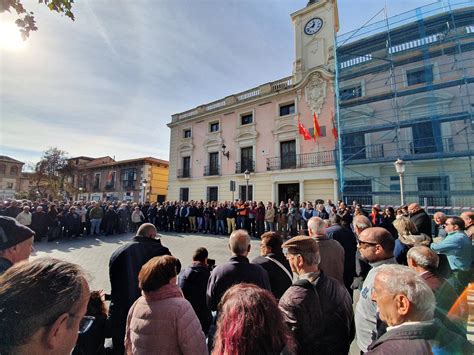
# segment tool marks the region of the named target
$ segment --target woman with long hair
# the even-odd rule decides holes
[[[410,219],[409,217],[402,216],[394,221],[393,225],[398,233],[398,239],[395,240],[395,244],[394,255],[398,263],[403,265],[407,265],[407,253],[410,248],[417,245],[422,245],[429,246],[431,242],[431,237],[423,233],[419,233],[414,223]]]
[[[294,348],[293,338],[284,321],[274,296],[268,291],[251,284],[242,283],[235,285],[226,291],[219,306],[219,316],[212,355],[221,355],[272,354],[291,353]]]

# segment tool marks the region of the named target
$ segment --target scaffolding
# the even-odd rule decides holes
[[[403,177],[405,201],[418,203],[432,209],[452,211],[474,206],[474,169],[472,160],[474,153],[474,18],[474,0],[448,0],[438,2],[392,17],[388,16],[386,9],[382,9],[364,25],[356,30],[336,37],[335,62],[336,123],[338,130],[336,169],[338,174],[340,196],[349,204],[355,200],[363,204],[399,205],[401,201],[400,190],[400,178],[395,169],[394,162],[402,158],[406,167]]]

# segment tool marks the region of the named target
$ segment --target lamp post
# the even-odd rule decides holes
[[[145,178],[142,182],[143,192],[142,199],[142,203],[145,203],[145,199],[146,187],[148,182]]]
[[[404,197],[404,183],[403,179],[405,171],[405,163],[403,160],[399,159],[398,158],[396,162],[394,162],[395,168],[398,174],[399,174],[400,184],[400,189],[401,205],[403,205],[405,204]]]
[[[246,201],[250,200],[249,199],[249,186],[250,172],[247,170],[245,170],[244,174],[244,178],[246,181]]]

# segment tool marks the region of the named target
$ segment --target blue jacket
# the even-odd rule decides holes
[[[472,247],[470,239],[464,233],[459,231],[448,233],[447,237],[439,243],[432,243],[430,248],[440,254],[445,254],[447,257],[450,266],[453,271],[458,270],[468,271],[470,269],[472,254]]]

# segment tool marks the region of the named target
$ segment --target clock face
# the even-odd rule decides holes
[[[322,28],[323,24],[323,20],[320,18],[312,18],[312,19],[308,21],[304,28],[304,30],[305,34],[309,35],[313,35],[315,34]]]

